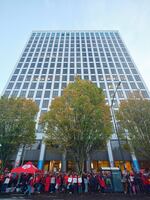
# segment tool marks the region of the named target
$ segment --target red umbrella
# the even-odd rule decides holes
[[[15,168],[11,170],[11,173],[27,173],[34,174],[40,171],[40,170],[33,165],[32,162],[28,162],[22,166]]]

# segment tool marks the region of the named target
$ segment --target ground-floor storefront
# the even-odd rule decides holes
[[[102,151],[97,150],[91,154],[89,160],[85,162],[85,170],[94,169],[92,170],[98,171],[100,168],[105,167],[119,167],[122,171],[124,167],[124,166],[130,171],[131,169],[135,169],[135,163],[139,165],[140,168],[146,168],[150,167],[150,161],[147,161],[141,158],[137,158],[132,154],[128,151],[124,149],[120,149],[119,145],[117,140],[111,140],[110,145],[110,149],[112,150],[109,150],[109,148]],[[57,151],[59,150],[54,149],[48,150],[44,144],[41,144],[38,149],[25,149],[25,152],[20,153],[20,160],[15,161],[18,164],[24,163],[27,161],[31,161],[41,169],[43,169],[47,171],[53,171],[57,170],[66,171],[71,171],[76,169],[75,163],[73,157],[67,152],[64,156],[64,153]],[[14,161],[16,158],[14,155]],[[111,154],[110,153],[109,151],[111,151]]]
[[[43,169],[46,171],[61,171],[62,165],[62,161],[60,160],[49,160],[51,161],[46,161],[45,160]],[[92,160],[90,164],[91,165],[91,169],[95,171],[99,171],[101,168],[106,167],[110,167],[110,164],[108,160]],[[70,160],[66,161],[66,171],[74,171],[75,169],[75,165],[74,161]],[[114,167],[118,167],[123,170],[124,164],[122,161],[115,161],[114,166]],[[130,161],[125,161],[125,165],[127,170],[131,171],[132,167],[132,162]]]

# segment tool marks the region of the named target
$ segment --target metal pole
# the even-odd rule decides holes
[[[113,118],[115,132],[117,136],[118,140],[119,150],[120,150],[121,160],[122,158],[124,169],[125,167],[125,162],[124,155],[122,149],[120,140],[119,135],[118,126],[116,120],[114,109],[113,107],[114,99],[116,95],[118,89],[121,83],[121,80],[117,85],[116,89],[113,95],[111,102],[111,107],[110,105],[112,116],[112,120]]]

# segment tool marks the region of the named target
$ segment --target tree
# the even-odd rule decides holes
[[[13,153],[15,153],[21,144],[32,144],[35,140],[35,121],[34,117],[38,111],[38,107],[37,106],[34,102],[30,100],[22,99],[16,98],[18,99],[11,98],[7,98],[1,97],[0,100],[0,145],[1,143],[0,152],[1,152],[0,156],[2,160],[2,171],[5,166],[7,162],[11,157]]]
[[[111,133],[111,124],[109,106],[106,105],[104,95],[102,89],[96,87],[96,85],[89,81],[81,80],[78,78],[76,78],[75,82],[69,84],[67,88],[65,88],[62,97],[57,97],[53,100],[49,111],[43,115],[41,119],[41,123],[43,124],[46,135],[46,143],[53,146],[58,145],[61,149],[65,150],[69,150],[72,154],[74,159],[77,166],[77,169],[80,173],[83,169],[84,162],[87,158],[87,156],[95,150],[104,147]]]
[[[130,143],[136,154],[142,156],[147,159],[150,159],[150,101],[146,99],[143,98],[139,92],[135,92],[137,93],[132,93],[132,94],[127,100],[123,100],[120,105],[119,110],[117,114],[117,117],[120,123],[121,130],[122,136],[124,133],[124,129],[128,130],[128,135]]]

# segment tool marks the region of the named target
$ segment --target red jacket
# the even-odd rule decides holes
[[[98,176],[98,181],[101,187],[106,188],[106,185],[104,179],[102,177]]]

